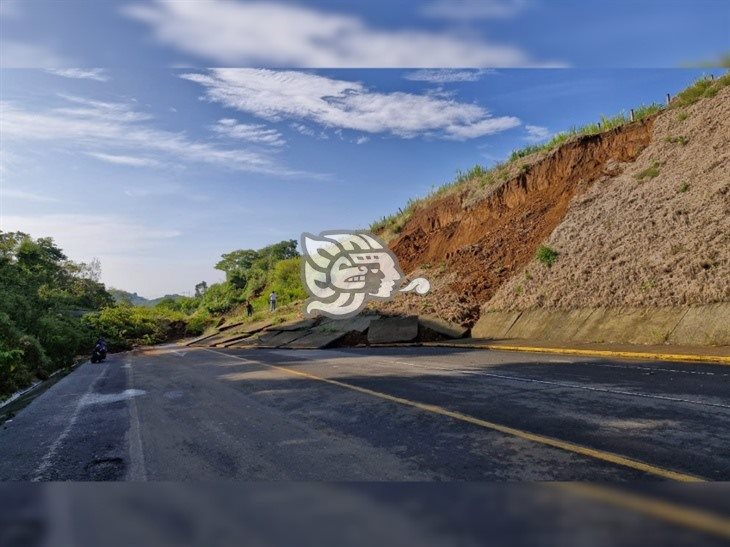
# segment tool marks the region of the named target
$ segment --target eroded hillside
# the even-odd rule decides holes
[[[596,182],[573,199],[564,218],[547,239],[547,244],[560,254],[552,267],[546,267],[532,259],[522,274],[510,278],[486,304],[488,309],[526,309],[534,307],[570,308],[605,306],[678,306],[730,301],[730,88],[726,88],[715,97],[699,102],[683,110],[671,109],[658,116],[654,124],[651,141],[634,162],[623,166],[619,174]]]
[[[404,224],[397,237],[390,242],[407,274],[429,276],[435,288],[429,296],[402,296],[380,308],[398,313],[430,313],[471,326],[483,309],[524,309],[532,307],[649,306],[704,303],[730,300],[730,274],[728,267],[730,220],[730,87],[711,97],[682,108],[670,108],[657,115],[595,135],[575,137],[553,151],[527,159],[516,175],[497,185],[475,202],[473,189],[467,186],[437,198],[416,209]],[[560,254],[551,268],[535,260],[536,250],[545,243]]]

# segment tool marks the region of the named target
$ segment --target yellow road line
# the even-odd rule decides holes
[[[351,384],[315,375],[286,367],[253,361],[230,354],[206,348],[201,349],[253,364],[260,365],[310,379],[326,383],[431,413],[444,416],[533,442],[625,467],[672,480],[686,482],[703,482],[702,478],[662,468],[637,460],[616,454],[537,434],[532,433],[475,417],[438,406],[414,401],[361,387]]]
[[[644,359],[689,362],[704,362],[723,365],[730,365],[730,356],[714,355],[701,355],[666,353],[589,349],[567,348],[560,348],[483,343],[465,344],[436,342],[424,344],[430,346],[461,348],[487,349],[501,351],[517,351],[535,353],[544,353],[593,357],[609,357],[627,359]]]
[[[624,508],[671,523],[691,528],[725,538],[730,539],[730,519],[722,516],[639,494],[605,486],[587,483],[545,483],[550,487],[561,489],[577,495]]]

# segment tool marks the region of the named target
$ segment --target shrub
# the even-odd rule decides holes
[[[278,262],[274,268],[269,282],[254,303],[255,308],[260,309],[265,309],[268,305],[268,295],[274,290],[277,294],[277,305],[282,306],[305,299],[308,296],[301,282],[301,258],[297,257]]]
[[[24,364],[30,372],[42,379],[47,378],[49,371],[49,366],[51,362],[39,340],[34,336],[27,334],[20,336],[19,345],[19,349],[22,351]]]
[[[186,327],[186,334],[189,335],[194,336],[202,334],[213,322],[212,316],[206,310],[199,310],[187,318]]]
[[[665,141],[671,144],[682,144],[680,145],[685,146],[688,144],[689,140],[686,136],[678,136],[674,137],[672,136],[668,136]]]
[[[201,299],[200,308],[212,314],[221,314],[229,311],[236,305],[245,299],[242,291],[238,290],[229,282],[224,282],[211,285],[204,294]],[[259,285],[256,281],[253,285]]]
[[[49,357],[57,367],[65,367],[71,365],[76,355],[93,344],[94,340],[91,334],[77,319],[62,315],[50,315],[42,318],[39,322],[40,327],[38,339]]]
[[[124,305],[120,305],[106,308],[97,313],[87,315],[83,320],[96,336],[106,337],[111,351],[126,350],[137,344],[149,345],[164,342],[184,334],[185,330],[185,316],[181,313],[158,308],[136,307]]]
[[[660,165],[658,161],[654,161],[650,167],[642,171],[635,176],[637,180],[651,179],[657,177],[660,173],[659,169]]]
[[[18,349],[12,349],[8,350],[0,348],[0,400],[2,395],[9,394],[30,384],[32,380],[32,375],[23,359],[24,355],[22,350]]]
[[[558,252],[546,245],[541,245],[538,249],[536,255],[536,259],[541,263],[549,267],[551,267],[556,261],[559,254]]]

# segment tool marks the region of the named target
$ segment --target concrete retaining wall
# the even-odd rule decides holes
[[[730,345],[730,302],[703,306],[680,308],[605,308],[566,310],[535,309],[518,312],[488,312],[483,314],[472,329],[472,336],[476,338],[501,339],[530,339],[555,341],[592,342],[596,343],[605,342],[639,344],[710,345]]]

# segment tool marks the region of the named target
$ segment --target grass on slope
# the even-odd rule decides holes
[[[527,159],[539,154],[544,154],[556,149],[572,138],[580,136],[597,135],[631,122],[631,115],[623,112],[614,116],[608,117],[603,116],[600,121],[580,127],[573,127],[566,131],[556,134],[547,142],[514,150],[506,161],[489,168],[477,164],[466,172],[458,171],[454,180],[434,189],[424,197],[409,200],[405,207],[390,215],[385,216],[370,225],[369,230],[387,239],[400,233],[415,210],[468,184],[474,190],[469,198],[462,202],[466,208],[483,197],[483,190],[487,190],[498,182],[503,182],[527,168]],[[692,85],[678,94],[671,103],[670,108],[679,108],[688,106],[703,98],[714,96],[724,87],[730,84],[730,72],[717,79],[701,78]],[[655,103],[634,108],[634,120],[639,121],[664,110],[665,106]]]
[[[671,102],[670,108],[681,108],[689,106],[704,98],[714,97],[721,89],[730,85],[730,72],[716,79],[704,78],[698,79],[695,83],[678,94]]]
[[[575,127],[555,135],[548,141],[542,144],[528,146],[513,151],[508,159],[490,168],[477,164],[465,172],[458,171],[453,181],[433,189],[430,193],[423,197],[409,200],[405,207],[393,214],[385,216],[370,225],[369,230],[386,237],[400,233],[413,212],[419,207],[460,188],[467,184],[473,186],[477,191],[476,195],[464,201],[464,205],[468,207],[480,197],[478,191],[492,186],[499,182],[504,182],[528,167],[525,162],[520,163],[520,160],[542,153],[547,153],[559,147],[573,137],[599,134],[631,122],[630,116],[624,113],[610,117],[603,116],[600,121],[580,127]],[[662,110],[662,105],[654,103],[649,105],[643,105],[634,109],[634,120],[639,121]]]

